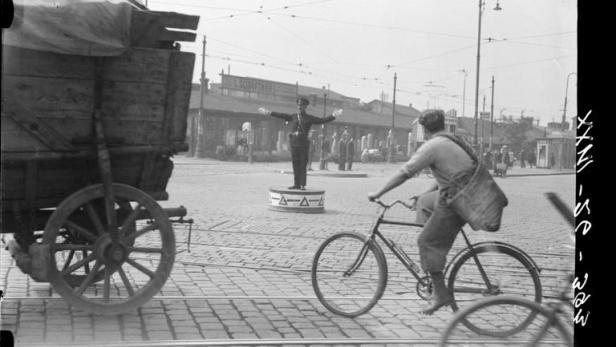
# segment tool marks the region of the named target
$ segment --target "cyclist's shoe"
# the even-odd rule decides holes
[[[449,291],[445,285],[443,272],[431,272],[430,276],[432,280],[433,290],[432,305],[423,311],[423,314],[428,315],[432,314],[444,306],[451,305],[454,301],[453,296]]]
[[[451,296],[443,300],[437,300],[435,299],[434,303],[429,307],[423,310],[422,313],[425,315],[431,315],[442,307],[451,305],[454,301],[453,297]]]
[[[288,187],[288,189],[299,189],[299,186],[294,186],[296,185]]]
[[[305,186],[300,186],[300,188],[298,189],[302,190],[306,190]]]

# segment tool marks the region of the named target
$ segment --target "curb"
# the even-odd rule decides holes
[[[334,171],[329,171],[323,172],[312,170],[314,171],[309,171],[307,172],[307,176],[313,176],[336,177],[342,177],[359,178],[363,178],[368,176],[368,174],[364,173],[338,173]],[[276,170],[274,171],[283,174],[293,174],[293,171],[287,170]]]
[[[540,174],[542,173],[532,174],[533,173],[525,174],[507,174],[507,177],[505,178],[512,177],[520,177],[539,176],[545,176],[564,175],[575,175],[575,172],[566,172],[564,173],[546,173]]]

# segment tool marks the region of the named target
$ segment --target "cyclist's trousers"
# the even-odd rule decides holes
[[[446,257],[452,246],[459,231],[466,222],[447,206],[444,198],[440,197],[439,189],[421,196],[417,203],[417,215],[416,219],[417,223],[425,224],[417,239],[422,269],[426,272],[442,272],[446,264]]]

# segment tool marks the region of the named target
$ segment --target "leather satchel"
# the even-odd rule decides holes
[[[448,138],[457,144],[468,153],[476,165],[475,169],[468,183],[452,196],[447,198],[447,202],[450,207],[471,226],[472,230],[483,230],[493,232],[499,230],[501,222],[503,209],[509,203],[504,193],[494,180],[488,170],[482,162],[478,160],[472,149],[456,136],[449,134],[441,134],[438,136],[443,136]]]

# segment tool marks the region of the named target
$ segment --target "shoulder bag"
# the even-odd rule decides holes
[[[483,163],[476,157],[471,148],[460,139],[454,135],[448,134],[441,134],[438,136],[444,136],[460,146],[472,159],[476,165],[475,169],[468,183],[451,197],[447,198],[447,203],[465,220],[466,220],[473,230],[497,231],[500,227],[503,209],[509,203],[504,193],[496,183]]]

